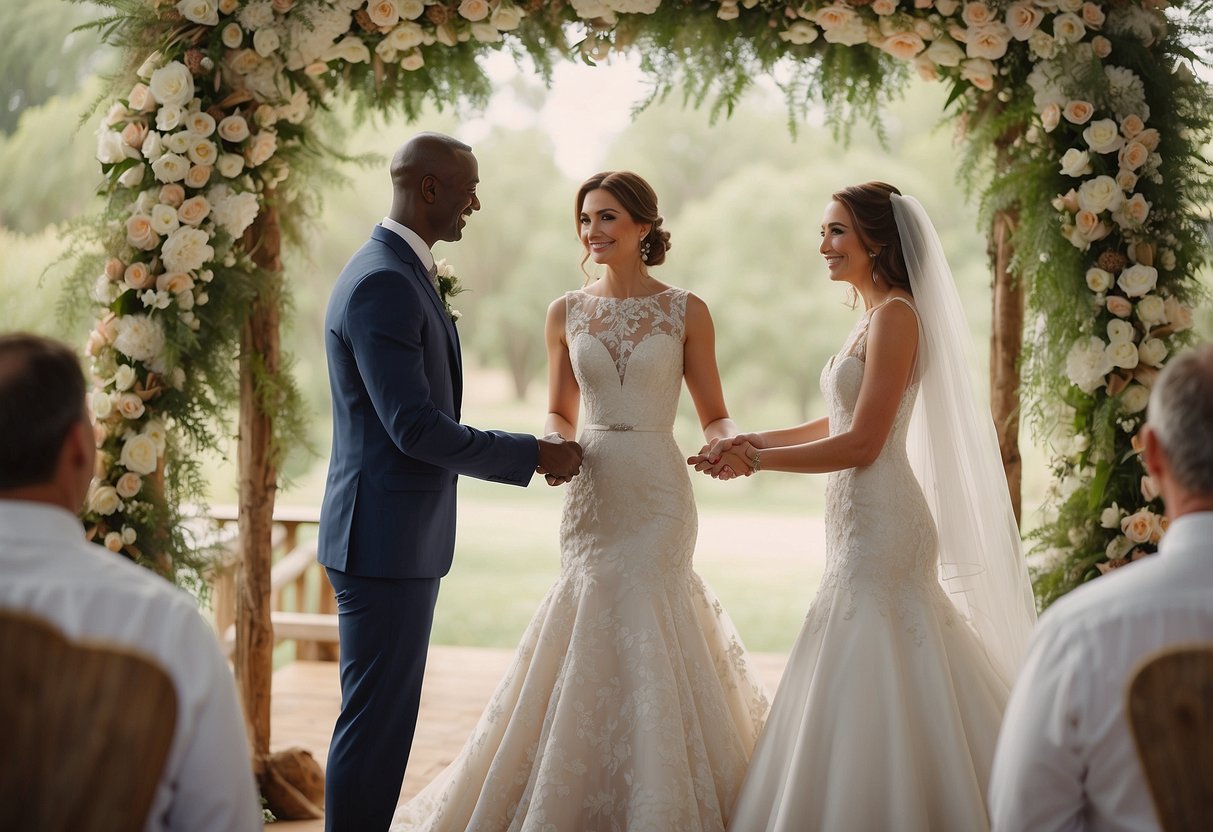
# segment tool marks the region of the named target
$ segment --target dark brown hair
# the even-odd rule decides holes
[[[646,264],[650,266],[661,265],[670,246],[670,233],[662,227],[663,217],[659,214],[657,196],[652,187],[639,175],[629,171],[609,171],[597,173],[586,180],[579,188],[575,203],[575,222],[579,228],[581,214],[586,196],[592,191],[602,189],[614,196],[635,223],[652,225],[643,242],[648,242],[649,248]]]
[[[84,417],[85,383],[79,360],[73,351],[59,342],[26,333],[13,333],[0,336],[0,489],[9,489],[48,482],[53,478],[60,452],[69,429]]]
[[[883,182],[876,181],[847,187],[832,194],[832,199],[843,205],[849,212],[855,224],[857,234],[868,250],[874,252],[873,265],[875,271],[893,287],[910,292],[910,282],[892,206],[891,195],[901,193],[896,187]]]

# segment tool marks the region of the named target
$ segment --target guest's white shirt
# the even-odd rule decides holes
[[[68,638],[107,641],[140,652],[165,669],[173,680],[177,698],[177,725],[166,764],[144,832],[176,832],[180,830],[241,832],[263,828],[258,795],[251,768],[250,751],[231,672],[214,635],[188,595],[146,569],[85,540],[79,520],[66,510],[41,503],[0,499],[0,608],[27,612],[57,627]],[[135,765],[138,761],[114,761],[120,765]]]
[[[1131,675],[1145,657],[1160,650],[1184,644],[1213,642],[1213,512],[1200,512],[1175,519],[1161,542],[1159,553],[1110,573],[1065,595],[1040,617],[1024,666],[1014,686],[1001,729],[991,779],[989,807],[994,832],[1070,830],[1159,830],[1159,826],[1123,708]]]
[[[389,217],[385,217],[381,222],[382,226],[396,234],[409,244],[420,260],[424,268],[428,270],[432,268],[435,262],[431,250],[422,238],[406,226],[393,220]]]

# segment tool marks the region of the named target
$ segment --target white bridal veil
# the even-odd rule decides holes
[[[970,330],[937,232],[918,200],[893,194],[892,204],[921,324],[920,352],[921,384],[909,430],[909,458],[923,488],[939,534],[941,583],[977,633],[995,668],[1010,685],[1025,653],[1036,616],[1034,602],[992,420],[984,408],[978,408],[970,380],[964,342]]]

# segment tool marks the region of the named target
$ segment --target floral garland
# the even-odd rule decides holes
[[[206,422],[232,402],[230,374],[248,297],[266,285],[250,258],[258,240],[246,234],[272,198],[287,223],[303,198],[300,171],[322,155],[307,118],[339,89],[369,107],[417,113],[422,102],[482,101],[491,88],[475,60],[481,52],[507,45],[547,72],[553,55],[578,54],[590,61],[637,43],[660,91],[678,83],[731,100],[753,76],[791,58],[800,73],[787,87],[792,107],[823,98],[832,109],[876,111],[882,91],[911,70],[953,86],[953,100],[979,142],[982,119],[1015,133],[999,178],[983,197],[987,209],[1017,203],[1024,219],[1014,236],[1019,274],[1030,282],[1035,310],[1050,314],[1024,365],[1041,411],[1054,391],[1067,402],[1076,439],[1058,455],[1058,514],[1041,535],[1052,556],[1038,589],[1046,601],[1106,567],[1150,550],[1163,529],[1156,492],[1130,448],[1155,372],[1182,343],[1196,271],[1204,259],[1191,207],[1202,175],[1194,149],[1209,136],[1209,91],[1185,75],[1181,44],[1155,0],[1018,0],[1009,4],[944,0],[864,0],[788,3],[765,0],[529,0],[182,0],[178,3],[108,0],[118,13],[102,24],[109,40],[125,48],[135,67],[98,129],[98,158],[107,176],[109,203],[96,228],[108,254],[92,291],[103,309],[90,339],[100,460],[85,519],[104,545],[139,559],[146,541],[155,541],[161,567],[171,572],[190,562],[191,542],[157,530],[179,528],[174,506],[201,493],[178,433],[204,448],[216,441]],[[146,479],[168,472],[163,496]]]

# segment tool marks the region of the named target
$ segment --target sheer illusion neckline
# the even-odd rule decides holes
[[[643,300],[657,297],[670,292],[676,291],[678,287],[670,286],[663,290],[651,294],[625,297],[595,295],[583,289],[576,290],[586,297],[598,300],[615,300],[619,301],[638,300]]]

